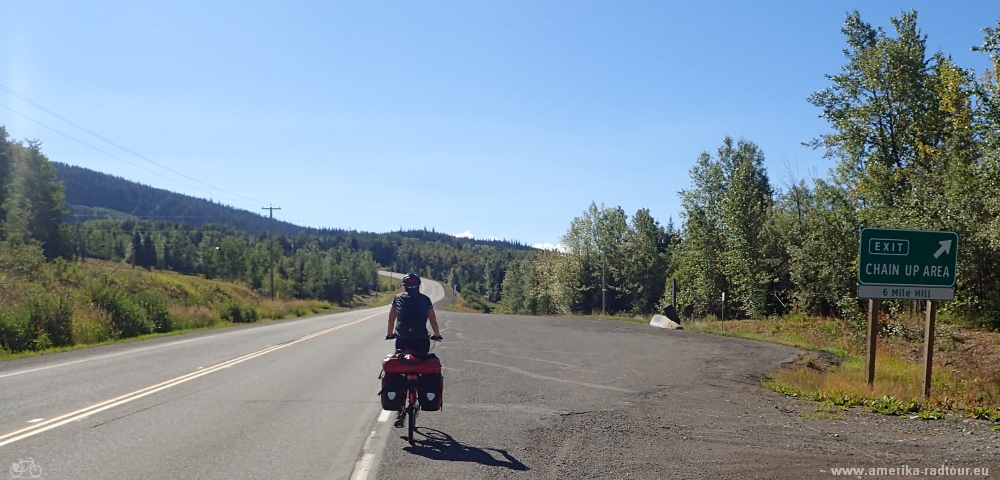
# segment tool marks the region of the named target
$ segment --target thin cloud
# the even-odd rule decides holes
[[[546,250],[551,251],[556,251],[561,253],[565,253],[567,251],[566,247],[562,244],[555,244],[555,245],[548,243],[540,243],[538,244],[533,244],[532,247],[538,249]]]

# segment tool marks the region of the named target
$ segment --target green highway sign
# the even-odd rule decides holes
[[[859,298],[887,298],[917,300],[953,300],[957,265],[958,235],[953,232],[880,229],[875,228],[866,228],[861,231],[859,273]]]

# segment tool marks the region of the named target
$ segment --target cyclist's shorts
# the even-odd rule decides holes
[[[430,339],[425,337],[425,338],[408,339],[402,338],[396,338],[395,343],[396,351],[410,349],[420,356],[428,353],[430,349]]]

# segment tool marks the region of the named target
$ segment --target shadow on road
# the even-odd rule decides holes
[[[460,443],[448,434],[435,429],[417,427],[416,433],[424,437],[423,441],[415,438],[415,444],[404,448],[405,451],[434,460],[465,462],[473,462],[488,466],[502,467],[520,471],[525,471],[530,469],[511,455],[505,450],[487,448],[482,449]],[[495,452],[502,456],[502,460],[496,458],[489,452]]]

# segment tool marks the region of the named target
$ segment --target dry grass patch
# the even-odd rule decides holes
[[[338,308],[328,302],[317,300],[302,300],[298,299],[290,300],[262,300],[255,306],[259,319],[267,319],[278,320],[288,318],[293,318],[311,315],[318,313],[335,311]]]
[[[796,365],[773,372],[763,383],[766,387],[782,393],[843,406],[864,405],[870,410],[893,414],[908,414],[922,418],[935,418],[935,412],[949,412],[967,416],[1000,421],[1000,334],[972,329],[956,325],[940,324],[935,333],[934,366],[930,398],[922,401],[923,323],[917,318],[904,319],[883,317],[877,345],[875,382],[872,390],[867,387],[864,364],[866,330],[863,322],[828,318],[793,316],[771,319],[726,321],[724,326],[716,320],[687,322],[683,325],[690,330],[779,343],[803,349],[803,353]],[[828,361],[816,352],[831,352],[843,361]]]

